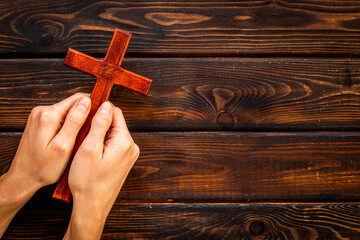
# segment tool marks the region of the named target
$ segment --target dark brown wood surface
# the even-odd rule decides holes
[[[132,54],[154,54],[179,55],[198,54],[205,55],[278,54],[322,54],[359,55],[360,43],[360,1],[311,0],[297,1],[284,0],[258,1],[151,1],[110,1],[88,0],[63,0],[54,2],[46,0],[8,1],[2,0],[0,4],[0,53],[30,54],[53,53],[63,53],[70,47],[85,52],[105,54],[114,29],[121,28],[134,34],[129,50]]]
[[[135,141],[140,146],[141,154],[130,174],[107,220],[102,239],[227,239],[256,240],[282,239],[307,240],[360,239],[360,18],[360,0],[327,0],[189,1],[47,0],[2,0],[0,4],[0,174],[5,173],[10,165],[29,113],[34,106],[53,104],[77,92],[90,92],[96,79],[62,66],[66,51],[69,47],[100,59],[104,57],[115,28],[123,29],[134,34],[122,67],[154,80],[147,98],[117,87],[113,88],[110,100],[122,109]],[[71,213],[71,206],[51,198],[55,185],[42,188],[20,212],[11,224],[3,239],[62,239]]]
[[[110,100],[122,109],[131,130],[230,130],[274,130],[278,129],[297,130],[360,130],[360,63],[360,59],[289,58],[139,58],[126,58],[123,64],[125,68],[155,80],[152,84],[147,98],[124,90],[119,87],[114,87]],[[0,128],[23,129],[28,115],[33,107],[57,102],[79,91],[90,93],[96,79],[77,72],[62,65],[62,59],[2,59],[0,63]]]
[[[227,204],[195,203],[146,203],[144,204],[115,204],[108,218],[103,232],[102,239],[193,239],[262,240],[281,239],[297,240],[302,239],[360,239],[360,205],[356,203],[279,203],[275,204],[265,203],[247,204],[231,203]],[[62,239],[63,234],[66,230],[71,208],[65,204],[59,205],[48,204],[45,206],[30,202],[15,218],[5,235],[3,239]]]
[[[133,133],[134,139],[141,149],[141,154],[130,174],[119,196],[118,201],[150,201],[154,202],[181,201],[218,201],[302,201],[360,201],[360,164],[358,160],[360,153],[360,133],[327,132],[317,133],[308,132],[302,133],[219,133],[213,132],[191,133],[165,133]],[[19,133],[4,133],[0,135],[1,172],[5,172],[14,154],[20,137]],[[45,189],[50,198],[53,188],[49,187]],[[45,197],[37,200],[45,203],[50,200]]]

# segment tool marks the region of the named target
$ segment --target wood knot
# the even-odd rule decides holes
[[[249,227],[250,233],[255,236],[258,236],[262,235],[265,231],[266,226],[264,222],[259,220],[255,220],[257,221],[252,222]]]
[[[231,113],[227,112],[222,112],[218,115],[217,119],[217,123],[218,123],[220,127],[225,128],[232,128],[235,122],[234,117]]]
[[[48,46],[52,44],[53,44],[54,40],[54,36],[51,33],[47,32],[46,33],[42,33],[39,38],[39,40],[38,40],[40,45],[43,46]]]

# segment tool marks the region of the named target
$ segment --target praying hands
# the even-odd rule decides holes
[[[129,172],[139,155],[139,148],[134,142],[128,130],[121,110],[110,103],[105,101],[101,106],[92,120],[90,131],[75,155],[71,164],[68,181],[73,197],[73,209],[69,225],[63,239],[99,239],[101,235],[107,216]],[[87,95],[78,93],[52,106],[42,106],[34,108],[30,115],[16,154],[8,172],[0,177],[0,237],[1,237],[14,216],[34,194],[41,187],[57,182],[65,169],[71,155],[77,135],[85,121],[90,110],[91,100]]]

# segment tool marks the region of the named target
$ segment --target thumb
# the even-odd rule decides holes
[[[77,103],[72,106],[67,115],[62,127],[58,133],[51,142],[54,143],[58,143],[62,145],[68,145],[65,147],[69,148],[74,145],[77,135],[84,123],[89,113],[91,102],[90,97],[84,96],[86,97],[81,98]]]
[[[112,123],[113,113],[113,106],[107,101],[102,104],[93,118],[92,121],[91,125],[90,130],[82,145],[83,146],[91,146],[97,149],[91,149],[94,151],[102,151],[103,150],[105,137]]]

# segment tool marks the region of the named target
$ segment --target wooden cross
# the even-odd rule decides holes
[[[95,114],[102,103],[108,100],[113,84],[120,85],[130,90],[141,94],[146,95],[150,86],[152,80],[126,70],[121,68],[120,66],[131,37],[131,34],[125,31],[118,29],[116,29],[106,55],[105,59],[101,61],[75,50],[69,48],[64,64],[65,65],[76,69],[80,71],[97,77],[97,80],[91,94],[91,108],[88,117],[80,131],[77,137],[72,154],[69,161],[68,165],[58,183],[53,196],[53,197],[70,203],[71,193],[68,184],[68,176],[71,163],[73,158],[81,144],[87,135],[90,129],[91,122]]]

